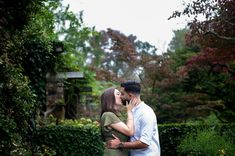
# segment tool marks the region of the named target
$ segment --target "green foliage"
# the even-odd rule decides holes
[[[169,48],[168,51],[174,51],[182,49],[185,49],[186,46],[185,41],[185,36],[186,34],[189,30],[185,28],[186,29],[175,30],[173,31],[174,35],[174,36],[169,44]]]
[[[37,98],[39,108],[45,105],[46,95],[46,73],[49,72],[53,72],[55,67],[55,59],[56,57],[54,53],[53,55],[53,43],[45,38],[41,37],[28,37],[26,36],[22,44],[22,50],[24,53],[23,57],[22,55],[22,61],[18,63],[23,67],[24,71],[23,70],[24,74],[28,76],[30,80],[30,84],[33,88],[38,96],[38,100]]]
[[[215,130],[219,135],[224,136],[230,136],[230,139],[234,139],[235,137],[234,128],[235,130],[235,125],[233,124],[220,124],[216,125],[212,124],[211,125],[199,124],[161,124],[157,127],[159,128],[159,133],[161,149],[161,155],[164,156],[174,156],[181,155],[179,156],[183,155],[179,153],[178,149],[181,142],[186,136],[195,134],[199,131],[205,129],[211,130]]]
[[[78,71],[89,72],[86,68],[88,56],[93,52],[91,48],[90,43],[91,38],[98,35],[98,33],[93,29],[95,28],[86,27],[83,22],[82,15],[83,17],[82,11],[78,14],[74,14],[73,12],[69,11],[69,6],[63,6],[60,0],[58,0],[56,3],[52,1],[53,2],[48,3],[49,12],[53,15],[54,25],[56,29],[55,30],[56,40],[59,40],[63,42],[64,46],[64,52],[63,54],[59,56],[57,63],[57,71]]]
[[[184,47],[185,48],[181,47],[181,49],[176,49],[174,52],[172,51],[173,52],[169,51],[168,53],[173,62],[171,64],[172,69],[174,69],[174,71],[178,71],[176,70],[179,69],[179,67],[184,66],[187,62],[187,60],[196,54],[196,52],[191,50],[191,49]]]
[[[37,135],[35,135],[34,143],[35,143],[40,151],[34,151],[36,152],[46,153],[46,151],[50,153],[51,151],[51,155],[102,155],[104,147],[100,135],[100,130],[98,121],[93,121],[90,119],[82,118],[78,120],[66,120],[62,122],[60,126],[51,125],[44,127],[38,128]],[[235,125],[233,124],[206,125],[206,124],[161,124],[158,126],[160,135],[161,155],[164,156],[172,156],[183,155],[179,151],[179,145],[186,136],[190,135],[194,136],[199,131],[205,129],[212,130],[216,131],[216,134],[221,136],[230,136],[229,139],[234,139],[235,135],[234,131]],[[219,143],[223,143],[223,141],[229,138],[225,137],[221,142],[218,140]]]
[[[21,4],[25,4],[29,3],[30,7],[25,10],[20,10],[20,15],[22,12],[25,14],[27,10],[31,18],[27,21],[21,31],[15,31],[14,34],[11,32],[11,36],[7,42],[7,46],[4,47],[8,54],[8,58],[12,61],[9,61],[17,67],[22,68],[23,75],[29,77],[30,85],[35,92],[37,96],[38,106],[42,106],[42,104],[45,104],[45,92],[46,94],[45,87],[46,83],[45,76],[48,71],[53,71],[55,67],[55,56],[53,53],[53,44],[52,40],[54,37],[52,34],[53,30],[50,26],[50,29],[46,26],[54,24],[48,9],[46,14],[45,4],[39,1],[32,4],[29,2],[25,3],[25,2]],[[41,19],[48,19],[48,21],[44,21]],[[12,18],[17,18],[17,16],[13,16]],[[29,10],[27,9],[34,9],[35,10]]]
[[[207,69],[203,68],[194,68],[188,72],[188,77],[183,80],[183,89],[188,92],[195,93],[202,93],[207,95],[207,97],[204,101],[204,106],[214,111],[221,121],[226,122],[233,122],[234,114],[233,110],[234,108],[234,89],[235,84],[231,78],[231,75],[230,75],[226,73],[220,73],[211,71],[208,74]]]
[[[29,81],[22,73],[22,69],[16,68],[12,65],[5,63],[7,58],[1,57],[0,60],[0,119],[0,133],[1,131],[0,140],[1,140],[0,147],[0,155],[8,155],[13,152],[21,151],[26,154],[29,148],[26,142],[28,140],[33,129],[31,129],[30,122],[33,122],[33,116],[34,114],[33,109],[36,103],[35,99],[35,95],[31,90],[29,86]]]
[[[0,134],[1,132],[0,139],[1,140],[0,147],[0,155],[31,155],[31,138],[34,132],[36,111],[40,100],[45,99],[44,92],[45,94],[45,84],[44,79],[46,71],[50,69],[51,62],[53,62],[53,57],[51,53],[52,45],[49,37],[44,37],[46,36],[35,23],[30,21],[32,20],[43,5],[42,1],[19,0],[21,1],[1,1],[1,10],[0,8],[2,22],[0,22],[0,32],[1,36],[0,43],[1,48],[0,61]]]
[[[42,13],[48,16],[54,23],[54,34],[55,40],[59,40],[63,42],[64,48],[64,52],[56,58],[55,70],[58,72],[77,71],[83,72],[86,80],[78,80],[72,81],[68,80],[66,83],[66,91],[68,91],[67,96],[66,94],[68,100],[72,100],[72,97],[76,94],[75,90],[77,90],[81,87],[88,86],[92,87],[92,93],[89,94],[94,94],[94,97],[98,96],[97,91],[99,87],[95,79],[95,73],[91,71],[88,67],[89,66],[89,62],[93,57],[93,55],[99,55],[101,50],[98,50],[92,45],[100,42],[100,34],[93,28],[87,27],[83,22],[83,15],[81,11],[79,14],[75,14],[69,10],[69,6],[63,6],[60,0],[56,1],[50,1],[47,3],[47,11],[43,11]],[[44,17],[40,15],[44,24],[42,25],[47,25],[46,21],[43,21]],[[73,103],[72,101],[69,102]]]
[[[6,30],[9,30],[9,32],[17,30],[21,30],[23,29],[25,25],[27,25],[30,20],[31,19],[33,14],[38,11],[39,8],[41,7],[42,3],[43,0],[32,1],[30,0],[16,0],[10,1],[2,0],[1,2],[0,17],[1,21],[0,26],[0,30],[7,28]]]
[[[166,69],[165,67],[164,72],[158,72],[156,76],[162,78],[155,83],[159,85],[157,85],[155,91],[158,99],[150,98],[157,102],[150,102],[155,104],[154,108],[159,107],[155,109],[159,114],[159,123],[174,122],[183,122],[187,120],[200,120],[201,118],[206,117],[213,111],[221,121],[226,122],[233,122],[234,116],[234,86],[233,73],[232,75],[233,68],[231,68],[231,73],[227,72],[222,64],[215,65],[211,65],[207,62],[202,65],[203,66],[193,65],[190,66],[189,60],[194,56],[198,54],[200,49],[199,46],[194,45],[186,45],[184,38],[189,30],[183,29],[182,30],[174,31],[175,35],[170,44],[170,48],[167,53],[170,61],[169,63],[163,65],[166,67],[167,65],[171,67]],[[203,55],[202,59],[210,57],[209,55]],[[191,68],[187,70],[187,64]],[[164,73],[176,73],[174,74],[166,74]],[[224,70],[224,73],[219,71]]]
[[[62,125],[56,126],[50,125],[52,126],[38,128],[37,133],[34,140],[36,145],[40,146],[38,147],[45,146],[53,151],[57,151],[55,155],[72,156],[83,156],[98,155],[102,155],[104,146],[100,135],[100,129],[98,123],[89,119],[82,118],[79,120],[65,120]]]
[[[184,15],[191,16],[193,20],[188,23],[190,30],[186,37],[187,45],[198,45],[200,48],[198,53],[193,57],[188,60],[184,68],[184,74],[188,73],[186,80],[188,90],[191,88],[195,92],[205,93],[209,98],[205,100],[205,107],[217,112],[218,117],[224,122],[234,122],[235,113],[234,100],[234,92],[235,88],[234,83],[234,62],[235,58],[234,51],[234,26],[228,24],[227,20],[233,23],[234,12],[230,11],[235,9],[234,1],[223,0],[219,1],[215,0],[196,0],[188,3],[181,12],[176,11],[170,18],[180,17]],[[198,15],[205,17],[202,22]],[[225,17],[226,21],[223,21]]]
[[[33,154],[36,156],[55,156],[56,155],[56,151],[53,149],[45,145],[39,145],[41,146],[36,146]]]
[[[176,156],[177,154],[177,147],[180,142],[180,139],[187,134],[188,134],[195,130],[195,126],[194,125],[178,124],[161,124],[158,126],[159,130],[159,134],[161,149],[161,155],[164,156]]]
[[[235,144],[231,141],[233,141],[229,136],[225,135],[222,136],[218,134],[215,130],[208,129],[204,129],[204,130],[199,131],[198,130],[196,134],[190,134],[185,137],[181,142],[178,149],[179,149],[179,153],[182,155],[195,156],[217,156],[215,155],[222,156],[232,156],[235,152]]]

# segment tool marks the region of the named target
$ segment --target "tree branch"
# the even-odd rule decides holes
[[[225,40],[231,42],[231,43],[235,43],[235,38],[231,37],[222,36],[215,32],[209,31],[204,34],[205,36],[210,35],[212,35],[219,39]]]

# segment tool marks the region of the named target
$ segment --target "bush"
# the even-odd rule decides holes
[[[52,152],[51,155],[75,156],[77,156],[103,155],[103,149],[104,147],[103,142],[100,135],[100,129],[98,123],[96,122],[91,121],[90,119],[85,119],[83,118],[79,120],[68,120],[64,121],[62,125],[57,125],[59,126],[54,125],[38,128],[37,134],[35,137],[34,141],[37,146],[38,147],[43,148],[43,146],[48,148]],[[52,154],[54,152],[55,150],[55,154]],[[39,150],[42,151],[46,151],[44,150]],[[37,152],[39,151],[34,151]]]
[[[186,136],[181,142],[178,149],[179,149],[179,153],[180,155],[201,156],[217,156],[215,155],[222,156],[232,156],[235,152],[235,145],[230,138],[226,135],[219,135],[215,130],[211,129],[203,129],[205,130],[200,130],[195,134],[193,134],[193,133]]]
[[[161,149],[161,155],[164,156],[177,156],[177,146],[179,145],[181,138],[182,138],[186,135],[191,133],[194,132],[197,126],[192,124],[161,124],[157,127],[159,127],[159,133]]]
[[[174,156],[181,155],[180,153],[179,155],[178,147],[181,142],[182,139],[189,135],[196,134],[198,130],[209,129],[214,129],[219,135],[224,136],[230,136],[230,138],[235,138],[234,127],[235,129],[235,124],[215,124],[217,125],[209,124],[196,124],[190,123],[192,124],[159,124],[158,129],[159,127],[159,136],[161,148],[161,156]]]
[[[51,156],[56,155],[61,155],[65,156],[70,155],[85,155],[102,155],[104,147],[100,135],[100,130],[98,122],[94,122],[89,119],[82,118],[78,120],[66,120],[61,123],[62,125],[57,126],[53,123],[46,127],[39,128],[35,139],[35,143],[37,146],[38,151],[34,151],[36,152],[45,155]],[[190,135],[197,134],[198,130],[209,129],[215,130],[217,135],[224,136],[230,136],[230,138],[234,138],[235,134],[234,133],[235,124],[205,125],[187,124],[159,124],[159,133],[161,149],[161,156],[180,156],[184,155],[179,150],[179,145],[185,137]],[[220,154],[224,152],[228,153],[227,147],[223,149],[225,150],[221,149]],[[221,139],[217,142],[224,144],[223,141],[220,142]],[[225,141],[228,138],[224,138]]]

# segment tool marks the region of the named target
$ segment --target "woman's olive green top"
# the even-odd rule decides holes
[[[101,119],[101,130],[102,136],[105,142],[106,141],[113,139],[115,138],[111,135],[113,134],[119,138],[120,140],[120,141],[124,142],[128,141],[128,136],[125,135],[114,129],[108,126],[111,124],[121,122],[120,118],[112,112],[106,112],[102,114]],[[105,148],[104,152],[104,156],[128,156],[128,151],[124,149],[111,149]]]

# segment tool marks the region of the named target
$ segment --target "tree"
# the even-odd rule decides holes
[[[137,38],[133,36],[127,36],[116,30],[108,29],[106,30],[108,31],[102,31],[101,34],[101,41],[100,45],[102,53],[100,56],[100,65],[99,65],[95,67],[91,67],[92,69],[93,70],[97,72],[97,79],[102,80],[120,81],[121,79],[126,78],[133,76],[133,72],[135,71],[136,59],[137,61],[135,48],[134,41]]]
[[[62,7],[60,0],[54,1],[37,1],[23,0],[10,2],[1,0],[0,17],[0,32],[1,36],[0,43],[1,48],[0,57],[0,118],[0,138],[1,142],[0,151],[0,155],[18,155],[20,152],[23,155],[33,155],[36,149],[32,148],[32,137],[35,131],[36,125],[35,121],[37,110],[45,105],[45,97],[46,73],[57,70],[58,72],[58,67],[64,72],[66,69],[77,70],[79,66],[85,73],[84,60],[83,53],[87,52],[85,46],[93,30],[86,27],[84,28],[81,24],[82,19],[69,12],[67,7]],[[66,38],[65,49],[69,51],[64,55],[55,54],[54,46],[59,40],[59,34],[63,34]],[[57,29],[58,34],[54,32],[56,27],[59,22],[63,22],[61,27]],[[70,22],[69,28],[65,27],[65,22]]]
[[[218,113],[217,114],[220,119],[224,121],[233,121],[235,114],[234,97],[234,93],[235,88],[234,83],[234,66],[235,56],[234,51],[235,47],[234,40],[235,33],[234,20],[234,16],[235,2],[231,0],[210,0],[206,1],[202,0],[196,0],[187,5],[185,9],[181,12],[176,11],[172,17],[182,16],[183,15],[194,16],[193,21],[189,23],[190,32],[187,36],[187,44],[197,44],[200,48],[200,53],[190,59],[187,63],[187,65],[184,71],[188,74],[187,80],[190,84],[191,80],[195,80],[190,73],[194,72],[199,73],[207,73],[200,77],[201,81],[200,80],[194,81],[193,90],[199,92],[204,93],[210,96],[214,101],[213,107],[216,103],[223,106],[215,109]],[[203,22],[197,18],[199,15],[203,15],[204,19]]]
[[[179,30],[175,30],[173,31],[174,35],[171,41],[170,40],[168,51],[174,51],[178,50],[183,49],[186,47],[185,38],[186,33],[190,30],[187,29],[186,28]]]

